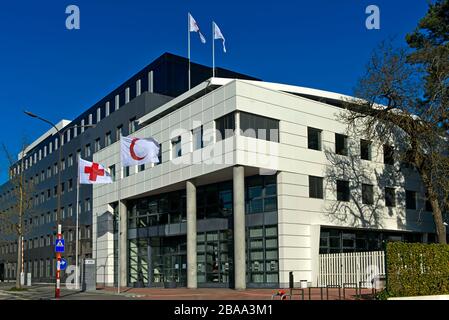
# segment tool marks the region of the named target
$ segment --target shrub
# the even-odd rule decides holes
[[[387,291],[390,296],[409,296],[426,295],[449,294],[449,245],[392,242],[387,244],[386,257],[387,281]]]

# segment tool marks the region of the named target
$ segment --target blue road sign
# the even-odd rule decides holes
[[[60,270],[65,270],[67,267],[67,261],[63,258],[61,258],[60,265]]]
[[[55,246],[55,252],[64,252],[64,239],[56,239]]]

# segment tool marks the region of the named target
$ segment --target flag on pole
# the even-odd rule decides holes
[[[198,25],[196,21],[190,13],[188,13],[189,25],[189,32],[198,32],[200,39],[203,44],[206,43],[206,39],[205,38],[201,32]]]
[[[213,28],[214,40],[217,39],[222,39],[223,49],[223,50],[226,54],[225,39],[220,29],[216,23],[214,21],[213,24]]]
[[[99,164],[94,162],[90,162],[83,159],[79,158],[79,184],[101,184],[114,183],[110,174],[103,166]]]
[[[159,163],[159,157],[158,159],[159,151],[160,147],[158,142],[151,138],[121,137],[121,162],[123,167],[128,166],[137,165],[141,165],[147,163]]]

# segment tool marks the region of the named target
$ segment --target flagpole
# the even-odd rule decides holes
[[[80,280],[79,277],[79,257],[78,259],[79,251],[79,190],[80,186],[79,179],[80,181],[79,173],[80,161],[78,158],[78,167],[77,182],[76,203],[76,259],[75,257],[76,263],[76,289],[79,289]]]
[[[213,63],[211,64],[213,64],[212,68],[213,73],[213,77],[215,77],[215,53],[214,36],[214,21],[212,21],[212,57]]]
[[[121,238],[121,190],[122,170],[123,166],[122,168],[121,158],[120,157],[119,164],[120,164],[119,169],[119,178],[117,186],[118,186],[118,220],[117,218],[118,224],[118,231],[117,238],[118,252],[117,263],[118,267],[117,278],[117,293],[120,294],[121,278],[121,242],[120,244]],[[121,141],[122,137],[120,134],[120,144],[119,148],[121,148]]]
[[[190,16],[189,18],[190,13],[188,13],[188,29],[187,27],[188,35],[188,85],[189,91],[191,88],[191,65],[190,60],[191,62],[190,51]]]

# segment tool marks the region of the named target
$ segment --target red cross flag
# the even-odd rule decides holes
[[[103,166],[99,164],[94,162],[90,162],[79,158],[79,184],[99,184],[112,183],[113,181],[111,175],[105,170]]]
[[[141,165],[147,163],[159,163],[159,151],[160,147],[158,142],[151,138],[121,137],[121,161],[123,167],[128,166],[137,165]]]

